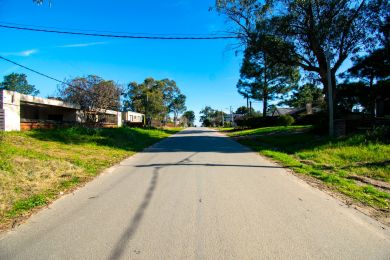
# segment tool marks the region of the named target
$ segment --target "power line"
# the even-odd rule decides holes
[[[42,76],[58,82],[64,84],[71,86],[70,84],[63,81],[57,79],[48,75],[35,70],[18,63],[14,61],[8,59],[4,57],[0,56],[0,59],[2,59],[8,62],[18,66],[35,73]]]
[[[23,68],[30,71],[47,78],[63,84],[67,85],[67,86],[76,88],[82,91],[86,91],[80,87],[76,85],[73,85],[64,81],[60,80],[48,75],[33,69],[23,65],[11,60],[6,58],[2,56],[0,56],[0,59],[4,60],[8,62]],[[88,81],[88,83],[92,83],[90,82]],[[95,94],[94,94],[95,96],[97,95]],[[116,100],[115,98],[114,100]]]
[[[156,36],[200,36],[198,37],[203,36],[205,37],[210,36],[229,36],[229,32],[223,31],[217,31],[209,33],[164,33],[148,33],[130,32],[118,31],[104,30],[84,29],[68,27],[56,27],[50,26],[36,25],[16,23],[12,23],[4,21],[0,21],[0,24],[11,26],[22,27],[45,29],[65,31],[89,32],[92,32],[101,34],[105,33],[114,34],[137,35]]]
[[[0,24],[0,28],[4,28],[11,29],[28,31],[41,32],[61,34],[78,35],[87,36],[100,37],[117,38],[136,39],[159,40],[218,40],[237,39],[240,37],[236,36],[230,36],[226,35],[218,36],[206,36],[202,37],[188,36],[158,36],[136,35],[128,35],[112,34],[94,33],[90,33],[70,31],[66,31],[50,29],[44,29],[27,27],[15,26]]]

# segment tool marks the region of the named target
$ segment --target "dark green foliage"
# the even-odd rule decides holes
[[[238,114],[253,114],[255,112],[253,108],[251,108],[251,109],[245,106],[242,106],[238,108],[237,109],[235,113]]]
[[[200,122],[202,122],[202,125],[207,127],[212,126],[214,127],[219,126],[223,126],[224,119],[225,113],[222,111],[215,110],[210,107],[211,106],[206,106],[205,108],[200,111],[201,116],[200,117]]]
[[[259,116],[255,117],[247,117],[241,120],[239,120],[235,123],[237,123],[237,126],[244,128],[256,128],[273,126],[277,126],[278,124],[278,117],[266,117]]]
[[[378,142],[381,142],[385,143],[390,144],[390,126],[378,126],[376,127],[375,127],[371,130],[367,131],[367,135],[366,133],[367,139]]]
[[[296,87],[293,91],[293,93],[292,97],[288,100],[280,103],[282,104],[290,106],[288,107],[300,108],[304,107],[308,104],[316,105],[320,105],[323,101],[323,94],[321,89],[317,87],[313,84],[304,84],[304,85]]]
[[[123,110],[130,110],[145,114],[147,118],[161,120],[165,122],[169,113],[173,112],[175,119],[186,109],[185,106],[186,97],[180,90],[175,81],[167,79],[160,80],[156,80],[152,78],[147,78],[141,83],[131,82],[127,87],[124,94],[124,103]]]
[[[257,43],[253,38],[250,44],[246,48],[242,65],[240,71],[240,79],[237,84],[238,92],[244,96],[263,101],[263,116],[266,116],[266,112],[269,101],[282,96],[291,90],[296,85],[299,78],[299,73],[296,67],[295,67],[281,63],[276,59],[264,51],[264,39],[260,38]]]
[[[184,112],[184,113],[182,117],[184,117],[187,121],[188,126],[194,126],[195,116],[195,115],[194,111],[188,111]]]
[[[371,49],[377,45],[378,41],[377,33],[382,30],[384,35],[389,35],[382,25],[384,20],[388,19],[389,8],[388,1],[350,1],[346,0],[310,1],[293,0],[283,1],[266,1],[254,0],[250,1],[228,0],[216,0],[217,11],[227,16],[229,20],[236,25],[234,33],[241,38],[245,47],[250,46],[255,42],[256,46],[260,46],[261,50],[273,59],[288,66],[293,65],[299,66],[305,71],[315,74],[323,84],[324,93],[327,94],[328,79],[327,66],[329,59],[331,86],[336,94],[336,74],[346,59],[366,48]],[[245,91],[245,93],[253,94],[251,92]]]
[[[295,119],[290,115],[281,115],[280,117],[279,115],[278,122],[279,124],[284,126],[288,126],[292,125],[295,121]]]
[[[5,76],[4,75],[4,80],[0,84],[0,90],[7,90],[14,91],[18,92],[22,94],[31,95],[35,96],[39,94],[39,90],[36,89],[34,85],[32,85],[28,84],[27,77],[25,74],[13,73],[10,74]]]

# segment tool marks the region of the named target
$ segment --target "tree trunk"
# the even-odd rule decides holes
[[[266,117],[267,115],[268,98],[268,89],[265,87],[263,91],[263,117]]]

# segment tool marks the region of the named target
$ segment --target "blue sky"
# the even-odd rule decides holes
[[[157,79],[169,78],[175,80],[187,98],[187,107],[198,114],[199,110],[206,105],[227,111],[230,105],[235,109],[247,103],[236,91],[236,83],[238,79],[241,56],[236,54],[231,45],[237,42],[233,40],[203,41],[163,41],[135,40],[63,35],[0,29],[1,36],[0,47],[0,54],[10,59],[48,74],[59,79],[91,74],[114,80],[121,84],[126,84],[132,81],[140,82],[147,77],[153,77]],[[51,6],[47,3],[41,6],[33,4],[31,0],[0,0],[0,22],[34,25],[72,29],[136,33],[167,34],[208,34],[227,30],[225,18],[208,10],[213,5],[215,0],[201,0],[131,1],[127,0],[101,1],[51,0]],[[55,94],[57,83],[0,60],[0,79],[12,72],[24,73],[28,75],[28,80],[40,90],[40,97]]]

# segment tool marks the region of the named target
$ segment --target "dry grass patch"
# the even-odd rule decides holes
[[[0,132],[2,136],[0,143],[0,229],[9,227],[15,219],[22,218],[29,215],[33,209],[47,204],[58,197],[61,193],[66,192],[89,180],[106,168],[116,163],[165,137],[180,130],[176,129],[167,130],[126,128],[106,129],[71,128],[67,129],[45,130],[38,130],[27,132]]]

